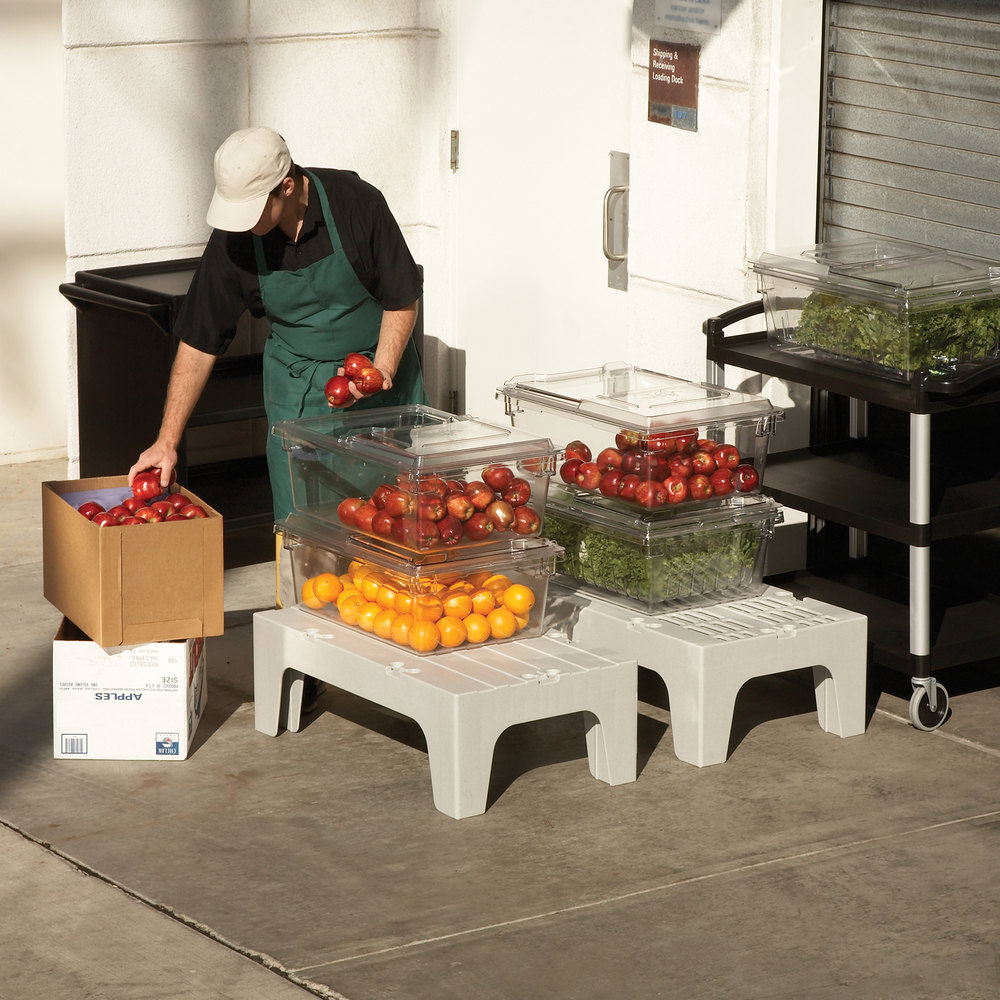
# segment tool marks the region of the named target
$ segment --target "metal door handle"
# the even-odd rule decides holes
[[[603,209],[602,247],[605,257],[610,261],[623,261],[627,259],[627,253],[617,254],[611,252],[609,245],[609,216],[608,209],[610,198],[615,194],[626,194],[630,190],[628,185],[610,186],[604,194]]]

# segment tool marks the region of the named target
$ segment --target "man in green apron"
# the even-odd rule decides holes
[[[412,337],[422,285],[421,275],[382,194],[351,171],[297,167],[280,135],[268,128],[255,127],[234,132],[217,150],[214,163],[216,187],[206,220],[214,228],[175,324],[178,343],[158,440],[141,454],[128,475],[158,465],[165,486],[176,464],[178,443],[218,356],[230,345],[244,310],[267,318],[270,330],[263,358],[264,405],[269,423],[330,412],[323,389],[350,351],[369,355],[385,377],[382,391],[367,398],[356,392],[356,406],[383,407],[426,402],[419,363]],[[292,508],[288,462],[278,438],[268,435],[267,455],[276,521],[284,518]]]

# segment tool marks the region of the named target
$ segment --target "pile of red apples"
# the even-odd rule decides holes
[[[132,495],[123,499],[121,503],[106,509],[99,503],[93,500],[85,502],[76,509],[99,527],[137,525],[209,517],[204,508],[180,492],[165,492],[160,483],[161,469],[155,468],[136,474],[132,484]]]

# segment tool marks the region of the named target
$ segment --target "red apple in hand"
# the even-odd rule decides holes
[[[357,382],[359,376],[364,369],[372,366],[372,360],[365,355],[355,352],[349,352],[345,358],[343,366],[344,376],[349,380]]]
[[[328,403],[334,407],[343,407],[354,399],[350,389],[350,378],[340,375],[335,375],[326,382],[324,391]]]
[[[370,396],[382,390],[384,383],[384,375],[379,369],[373,366],[370,366],[363,369],[354,381],[359,391],[366,396]]]
[[[137,473],[133,480],[132,487],[133,495],[147,503],[152,500],[158,498],[164,491],[160,484],[160,476],[158,471],[152,469]]]

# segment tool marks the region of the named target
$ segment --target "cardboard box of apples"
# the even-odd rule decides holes
[[[173,484],[168,492],[159,488],[159,472],[139,473],[130,489],[126,476],[43,482],[42,487],[43,580],[44,596],[83,632],[102,647],[219,635],[223,632],[223,522],[220,514],[190,491]]]

